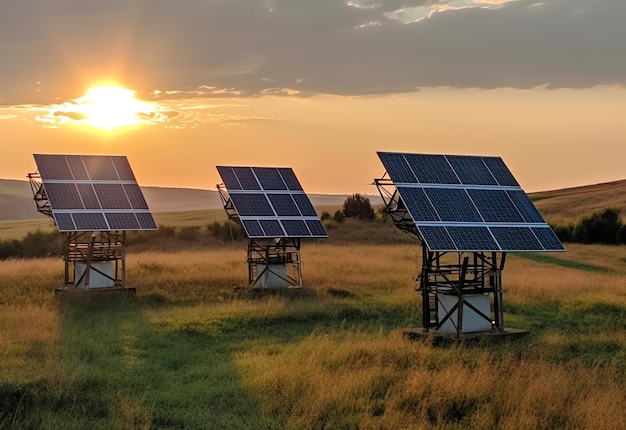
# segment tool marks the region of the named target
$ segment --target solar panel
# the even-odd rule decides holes
[[[405,207],[414,222],[420,236],[430,251],[483,251],[504,252],[527,251],[563,251],[564,247],[515,179],[501,158],[458,155],[415,154],[379,152],[378,155],[398,193],[401,207]]]
[[[327,234],[313,206],[291,168],[216,166],[228,193],[230,199],[248,237],[253,238],[314,237],[327,237]]]
[[[150,212],[130,166],[126,156],[78,155],[34,154],[35,159],[45,194],[52,210],[52,215],[60,231],[98,231],[121,230],[156,230],[157,226]]]

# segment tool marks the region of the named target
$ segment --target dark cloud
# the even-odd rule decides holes
[[[433,13],[429,18],[414,22],[396,11],[406,7],[411,12],[429,11],[428,6],[467,6],[471,0],[438,1],[354,0],[206,0],[202,1],[140,0],[110,0],[106,2],[87,0],[4,0],[0,17],[0,104],[47,103],[77,97],[98,78],[114,77],[147,98],[156,88],[160,99],[197,95],[208,97],[261,96],[268,94],[308,96],[318,93],[358,95],[413,91],[419,88],[435,86],[493,88],[504,87],[531,88],[536,86],[581,88],[602,85],[626,85],[626,27],[622,22],[626,12],[625,0],[517,0],[495,6],[491,3]]]

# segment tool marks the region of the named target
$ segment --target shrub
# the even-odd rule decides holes
[[[370,220],[375,219],[376,215],[374,210],[368,198],[360,194],[357,193],[347,197],[343,205],[343,216],[346,217],[357,217],[355,218]]]
[[[615,244],[620,243],[623,226],[621,221],[619,209],[607,208],[601,212],[595,213],[582,219],[580,223],[575,228],[573,234],[574,241],[584,243],[588,243]]]

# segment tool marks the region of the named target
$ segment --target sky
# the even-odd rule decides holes
[[[526,191],[531,192],[626,179],[626,25],[626,0],[106,0],[2,0],[0,30],[0,178],[23,179],[36,169],[32,153],[126,154],[141,185],[213,189],[220,180],[215,165],[292,166],[307,192],[340,194],[377,193],[372,181],[385,173],[375,151],[387,151],[501,156]],[[117,115],[128,124],[116,128],[95,123],[88,89],[106,85],[127,89],[140,106],[130,106],[127,98],[112,101],[104,115]],[[122,114],[129,108],[132,121]]]

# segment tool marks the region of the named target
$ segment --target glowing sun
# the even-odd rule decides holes
[[[135,91],[115,86],[92,87],[87,91],[86,95],[77,99],[70,106],[66,106],[71,112],[75,122],[106,130],[110,130],[126,126],[135,125],[146,122],[154,113],[154,107],[149,103],[141,101],[135,98]]]

